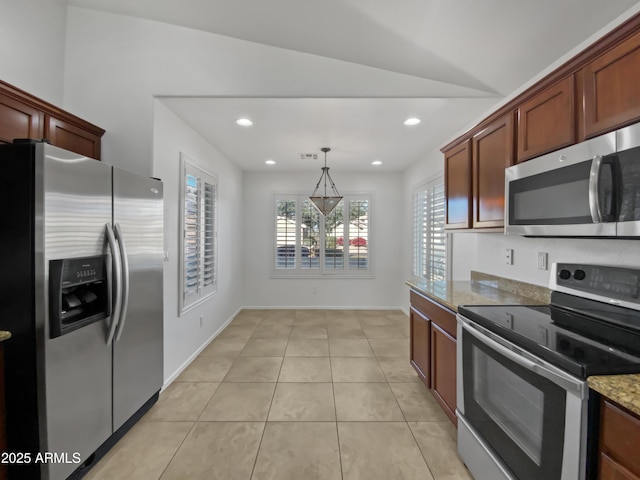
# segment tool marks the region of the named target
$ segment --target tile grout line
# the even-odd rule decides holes
[[[284,361],[286,350],[290,339],[291,331],[287,337],[287,343],[285,346],[285,351],[283,354],[281,364],[276,379],[268,411],[267,412],[262,433],[254,461],[251,473],[250,479],[253,479],[257,463],[267,426],[269,421],[268,420],[272,406],[273,406],[273,400],[278,386],[278,382]]]
[[[343,467],[341,445],[338,424],[337,405],[335,391],[335,383],[333,378],[332,359],[330,344],[328,334],[328,325],[327,328],[327,338],[329,353],[332,392],[334,404],[335,425],[336,431],[336,437],[338,445],[338,452],[340,472],[341,479],[344,480],[344,471]]]
[[[175,458],[178,452],[192,433],[196,426],[198,422],[199,421],[195,421],[187,434],[184,438],[180,443],[180,444],[176,450],[171,457],[171,458],[157,478],[157,480],[161,479],[167,471],[167,470]]]

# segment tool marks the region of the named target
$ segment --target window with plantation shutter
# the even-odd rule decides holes
[[[424,279],[431,282],[440,282],[444,283],[447,279],[447,235],[445,229],[445,200],[443,179],[439,178],[419,187],[414,191],[413,202],[414,233],[413,238],[413,275],[418,278]]]
[[[371,203],[371,195],[345,195],[332,212],[325,216],[321,215],[306,195],[277,195],[275,199],[275,231],[274,276],[371,276],[370,253],[371,249],[370,238],[369,212]]]
[[[180,313],[184,312],[207,297],[215,293],[217,289],[217,264],[216,253],[217,227],[217,184],[216,177],[192,164],[185,156],[181,154],[181,212],[180,219],[182,232],[180,249],[181,253],[181,270]]]

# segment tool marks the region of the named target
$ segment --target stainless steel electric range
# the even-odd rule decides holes
[[[476,480],[529,480],[548,479],[569,480],[593,478],[595,473],[597,414],[596,394],[588,390],[587,376],[629,373],[640,373],[640,270],[584,264],[554,264],[551,273],[551,304],[542,306],[462,306],[458,308],[457,382],[458,451]]]

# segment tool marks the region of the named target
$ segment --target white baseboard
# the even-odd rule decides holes
[[[404,311],[401,307],[395,306],[377,306],[373,307],[367,306],[310,306],[306,305],[304,306],[245,306],[240,310],[400,310]]]
[[[165,381],[161,389],[161,392],[165,390],[193,361],[231,322],[238,314],[238,313],[244,309],[244,307],[240,307],[214,332],[209,339],[204,342],[202,346],[195,351],[169,378]]]

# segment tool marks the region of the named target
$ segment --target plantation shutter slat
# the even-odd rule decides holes
[[[414,222],[413,271],[414,276],[434,282],[445,282],[447,277],[447,235],[444,228],[445,218],[445,206],[444,185],[441,178],[420,187],[414,192],[413,212]]]
[[[188,162],[185,157],[181,154],[181,164],[183,175],[183,206],[181,218],[183,233],[181,245],[182,253],[182,263],[181,267],[183,283],[180,299],[180,314],[217,291],[216,247],[216,233],[217,215],[216,211],[217,187],[215,177]]]

